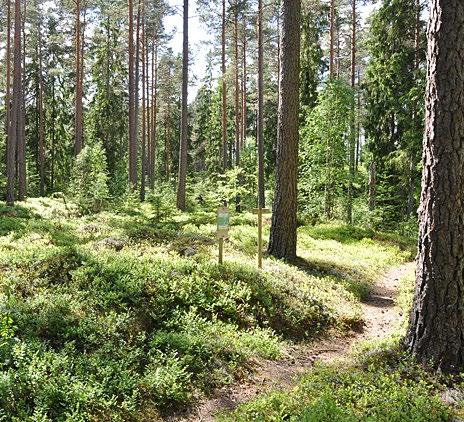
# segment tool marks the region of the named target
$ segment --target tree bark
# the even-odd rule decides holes
[[[26,8],[26,2],[24,2],[23,16],[20,17],[21,21],[21,61],[22,63],[21,68],[20,87],[19,91],[20,101],[20,105],[18,121],[17,152],[18,180],[18,201],[24,201],[26,196],[26,150],[25,127],[25,54],[26,56],[25,47],[25,30]]]
[[[329,36],[329,79],[333,79],[335,73],[334,62],[334,53],[335,31],[335,0],[330,0],[330,5],[329,28],[330,33]]]
[[[464,27],[464,9],[460,0],[431,0],[428,30],[428,61],[426,103],[426,130],[423,151],[423,166],[421,203],[419,208],[420,225],[415,296],[406,341],[407,348],[420,362],[429,363],[443,372],[459,372],[464,366],[464,247],[464,219],[464,120],[462,114],[464,106],[464,39],[461,32]]]
[[[142,202],[145,200],[146,178],[146,132],[147,134],[146,125],[146,104],[145,100],[146,86],[146,69],[145,62],[146,48],[145,25],[145,0],[142,0],[141,15],[141,35],[139,36],[141,47],[142,80],[142,139],[141,162],[141,176],[140,199]]]
[[[7,9],[6,48],[6,53],[5,57],[6,63],[6,78],[5,101],[5,105],[6,109],[5,114],[5,130],[7,137],[8,135],[11,112],[11,54],[11,0],[7,0]]]
[[[76,84],[75,107],[75,139],[74,152],[76,156],[81,152],[83,145],[83,98],[83,85],[81,63],[84,57],[81,57],[82,51],[82,42],[81,15],[81,0],[76,0],[75,33],[75,64]]]
[[[257,138],[258,160],[258,208],[264,208],[265,206],[264,166],[264,137],[263,133],[264,125],[264,69],[263,34],[263,0],[258,0],[258,85],[258,99]]]
[[[37,101],[39,122],[38,133],[38,150],[39,172],[39,186],[40,196],[45,196],[45,124],[44,101],[43,61],[42,60],[42,48],[41,21],[39,16],[37,30],[38,70],[38,85],[39,89]]]
[[[21,103],[21,58],[22,54],[21,41],[21,4],[20,0],[15,0],[15,15],[14,34],[13,87],[12,97],[13,101],[10,117],[10,121],[8,130],[7,153],[7,205],[13,205],[15,198],[15,182],[16,160],[16,150],[18,141],[19,129],[19,123]]]
[[[243,41],[242,64],[243,67],[242,72],[242,128],[241,143],[240,148],[243,148],[246,140],[247,128],[247,62],[246,58],[247,48],[247,31],[246,14],[244,11],[243,16]]]
[[[347,220],[348,224],[353,224],[353,217],[352,213],[353,209],[353,183],[355,175],[356,130],[355,111],[355,99],[353,98],[351,110],[351,115],[349,145],[349,170],[348,187],[347,210]],[[355,96],[356,80],[356,23],[357,19],[356,0],[352,0],[351,33],[351,86],[353,94]]]
[[[234,24],[234,42],[235,64],[235,133],[235,165],[237,169],[240,167],[241,132],[240,127],[241,120],[240,111],[240,95],[239,72],[239,59],[238,37],[239,37],[238,30],[238,11],[239,4],[238,2],[235,3]],[[236,211],[241,213],[241,200],[240,195],[236,195]],[[240,179],[238,182],[241,183]]]
[[[178,179],[177,202],[177,208],[182,211],[186,211],[186,179],[187,175],[188,143],[188,105],[187,101],[188,89],[188,59],[189,61],[188,50],[188,0],[184,0],[183,7],[183,50],[182,73],[182,87],[181,120],[181,130],[180,141],[179,162]]]
[[[226,0],[222,0],[222,15],[221,58],[222,84],[222,116],[221,120],[222,134],[222,150],[223,168],[223,172],[226,172],[228,165],[228,153],[227,130],[227,96],[226,73]]]
[[[157,145],[157,96],[158,74],[158,47],[154,39],[154,44],[152,58],[152,125],[151,136],[152,134],[151,144],[152,154],[151,152],[150,175],[150,187],[153,191],[154,187],[156,165]]]
[[[282,26],[281,33],[281,61],[278,124],[277,159],[276,180],[276,189],[269,246],[268,250],[270,254],[278,258],[296,259],[297,227],[297,179],[299,128],[299,85],[300,63],[300,25],[301,7],[300,0],[282,0],[281,7]]]
[[[135,91],[134,68],[134,21],[133,0],[128,0],[129,27],[128,34],[129,38],[128,42],[129,66],[129,184],[131,189],[135,188],[137,184],[137,138],[136,133],[135,110]]]

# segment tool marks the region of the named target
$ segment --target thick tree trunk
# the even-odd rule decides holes
[[[355,104],[354,98],[353,98],[351,113],[351,115],[349,145],[349,170],[348,187],[347,210],[347,223],[352,225],[353,221],[352,209],[353,211],[353,183],[355,175],[355,160],[356,138]],[[356,85],[356,22],[357,18],[356,5],[356,0],[352,0],[351,45],[351,86],[354,96]]]
[[[464,239],[464,120],[462,114],[464,106],[464,39],[461,32],[464,27],[464,9],[460,0],[431,0],[428,33],[428,66],[426,100],[426,134],[424,143],[421,205],[419,210],[420,226],[415,296],[406,343],[407,347],[420,362],[430,363],[443,372],[458,372],[464,368]]]
[[[141,162],[141,176],[140,199],[142,202],[145,200],[146,180],[146,132],[147,134],[146,125],[147,122],[146,117],[146,104],[145,100],[146,84],[146,71],[145,62],[146,48],[145,25],[145,0],[142,0],[141,17],[141,33],[140,37],[141,45],[141,54],[142,76],[142,139]]]
[[[7,9],[6,48],[6,53],[5,57],[6,63],[6,78],[5,101],[6,108],[5,117],[5,131],[8,138],[9,129],[11,114],[11,0],[7,0]]]
[[[137,184],[137,138],[136,133],[135,110],[135,91],[134,68],[134,21],[133,0],[128,0],[129,28],[128,34],[129,38],[128,42],[129,66],[129,143],[129,184],[131,189],[135,188]]]
[[[83,145],[83,98],[83,82],[82,77],[83,77],[81,60],[83,60],[82,53],[82,42],[81,15],[81,0],[76,0],[75,45],[75,64],[76,84],[75,107],[75,137],[74,152],[76,156],[81,152]]]
[[[18,176],[18,201],[24,201],[26,196],[26,150],[25,127],[25,72],[25,67],[26,63],[25,58],[26,53],[25,50],[25,30],[26,8],[26,1],[24,4],[23,15],[21,21],[21,53],[22,69],[19,96],[20,94],[20,108],[18,122],[17,154]]]
[[[40,17],[38,21],[37,41],[38,63],[38,96],[37,100],[39,125],[38,126],[38,151],[39,173],[39,186],[40,196],[45,196],[45,124],[44,101],[44,88],[43,73],[42,50],[41,23]]]
[[[241,120],[240,111],[240,95],[239,72],[239,59],[238,37],[239,37],[238,30],[238,9],[239,5],[237,1],[235,4],[234,23],[234,41],[235,63],[235,123],[235,164],[236,168],[240,167],[241,132],[240,127]],[[236,211],[241,213],[241,200],[240,195],[236,195]]]
[[[137,10],[136,27],[135,54],[135,104],[134,108],[135,118],[135,136],[136,142],[135,159],[136,167],[138,167],[139,149],[139,126],[140,104],[140,41],[141,17],[141,2],[142,0],[138,0]],[[138,170],[136,169],[137,176],[137,183],[138,181]]]
[[[226,0],[222,0],[222,17],[221,56],[222,85],[222,116],[221,120],[222,136],[222,149],[223,171],[224,173],[228,167],[228,153],[227,130],[227,96],[226,73]]]
[[[151,116],[150,97],[151,99],[150,90],[150,66],[149,62],[150,56],[149,46],[148,29],[146,29],[144,41],[145,45],[145,61],[146,83],[146,123],[147,131],[146,146],[147,150],[146,155],[145,174],[144,176],[148,182],[148,186],[150,186],[150,176],[151,168],[150,168],[152,160],[151,156],[152,154],[151,131]]]
[[[16,160],[16,151],[18,143],[20,128],[21,98],[22,72],[21,68],[22,64],[21,31],[21,0],[15,0],[15,14],[14,37],[14,50],[13,73],[13,89],[12,96],[13,102],[10,117],[10,121],[8,133],[7,156],[7,203],[13,206],[15,198],[15,182]]]
[[[177,200],[177,208],[182,211],[185,211],[186,207],[186,180],[187,174],[188,142],[188,105],[187,101],[188,89],[188,18],[188,0],[184,0],[183,9],[183,51],[182,74],[182,82],[181,127],[179,159],[178,181]]]
[[[242,68],[242,117],[242,123],[241,130],[242,128],[241,143],[240,148],[242,149],[245,143],[247,131],[247,62],[246,58],[247,50],[247,34],[246,13],[243,13],[243,35]]]
[[[150,172],[150,187],[153,191],[154,187],[156,166],[157,144],[157,96],[158,74],[158,47],[154,39],[154,44],[152,58],[152,114],[151,147],[152,151],[151,155]]]
[[[333,79],[335,73],[334,60],[334,53],[335,31],[335,0],[330,0],[330,5],[329,28],[330,33],[329,36],[329,79]]]
[[[278,258],[292,259],[296,257],[297,227],[297,176],[299,132],[299,94],[300,52],[300,23],[301,7],[300,0],[282,0],[281,7],[282,24],[281,35],[281,62],[279,102],[278,131],[277,154],[276,187],[269,246],[268,250],[270,254]]]
[[[258,85],[258,99],[257,138],[258,160],[258,208],[264,208],[265,206],[264,166],[264,136],[263,132],[264,128],[264,69],[263,34],[263,0],[258,0]]]

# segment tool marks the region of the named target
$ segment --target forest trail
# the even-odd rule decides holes
[[[218,390],[210,397],[199,402],[187,411],[165,418],[170,422],[213,422],[215,414],[221,411],[234,409],[239,405],[252,399],[258,395],[277,387],[288,387],[293,385],[295,377],[305,372],[317,361],[323,361],[327,362],[345,355],[349,352],[353,345],[365,340],[383,339],[394,331],[402,317],[401,311],[397,308],[395,302],[398,292],[400,279],[413,269],[414,263],[410,262],[391,269],[380,276],[372,286],[368,298],[361,303],[364,325],[359,331],[346,333],[342,335],[328,335],[317,339],[311,344],[297,346],[287,350],[287,355],[279,361],[264,360],[253,362],[254,373],[242,383],[226,386]]]

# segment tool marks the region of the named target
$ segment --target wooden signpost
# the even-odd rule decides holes
[[[262,269],[263,247],[263,222],[262,220],[263,214],[270,213],[270,210],[266,208],[258,208],[253,210],[253,213],[257,214],[258,218],[258,255],[257,253],[258,267],[260,269]]]
[[[228,237],[228,234],[230,222],[230,216],[229,211],[227,207],[219,207],[217,211],[217,237],[219,241],[219,254],[218,259],[219,265],[223,265],[223,253],[224,239]]]

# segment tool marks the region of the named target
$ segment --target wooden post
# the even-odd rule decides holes
[[[259,208],[258,211],[258,268],[262,270],[262,245],[263,241],[262,236],[262,218],[263,212],[262,208]]]
[[[221,265],[223,264],[223,248],[224,240],[221,236],[221,238],[219,238],[219,251],[218,260],[218,264]]]
[[[223,265],[223,259],[224,239],[228,237],[228,233],[230,222],[230,218],[229,211],[227,207],[219,207],[217,211],[217,236],[219,243],[219,252],[218,261],[219,265]]]
[[[263,252],[263,224],[262,217],[263,219],[263,214],[271,212],[269,211],[271,210],[264,208],[260,207],[252,211],[258,216],[258,243],[257,258],[258,268],[262,270]]]

